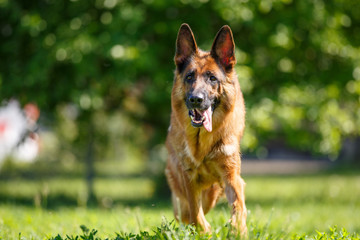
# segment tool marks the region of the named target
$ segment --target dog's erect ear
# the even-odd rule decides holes
[[[211,53],[212,57],[214,58],[224,67],[225,71],[229,70],[234,66],[236,62],[235,55],[235,46],[233,38],[232,32],[229,26],[225,25],[219,31],[216,36],[212,46]]]
[[[192,30],[191,30],[189,25],[184,23],[185,24],[182,24],[179,30],[176,43],[176,49],[175,62],[180,72],[189,60],[193,54],[195,54],[197,50],[197,47],[195,39]]]

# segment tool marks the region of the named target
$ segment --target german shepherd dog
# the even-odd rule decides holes
[[[171,96],[171,105],[172,109],[170,125],[167,136],[166,145],[168,152],[168,158],[165,173],[172,192],[172,200],[175,218],[183,222],[198,225],[206,232],[210,231],[210,226],[204,216],[215,204],[224,191],[228,201],[232,208],[231,223],[241,234],[246,234],[247,230],[246,223],[247,212],[245,204],[244,191],[245,182],[240,176],[241,161],[240,156],[240,140],[243,134],[245,123],[245,109],[243,97],[234,67],[236,62],[235,55],[235,47],[232,32],[229,26],[223,26],[216,35],[210,52],[205,52],[198,48],[192,31],[188,24],[182,24],[179,30],[176,43],[175,66],[176,64],[175,76]]]

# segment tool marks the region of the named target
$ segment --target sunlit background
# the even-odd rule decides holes
[[[170,95],[173,81],[175,42],[179,27],[184,21],[190,25],[201,48],[208,51],[219,28],[227,23],[233,31],[236,46],[237,72],[246,103],[246,130],[241,145],[244,162],[279,159],[284,160],[328,161],[336,165],[360,165],[360,1],[348,0],[298,0],[231,0],[227,1],[191,0],[170,1],[162,0],[41,0],[37,1],[19,0],[0,0],[0,177],[9,189],[0,194],[0,201],[28,202],[37,206],[52,205],[44,200],[49,194],[48,183],[43,182],[37,193],[22,197],[10,191],[11,187],[4,182],[21,177],[31,179],[52,177],[75,178],[79,180],[74,186],[86,182],[86,187],[74,191],[75,199],[65,195],[58,196],[54,201],[82,206],[92,199],[109,208],[115,200],[110,190],[102,195],[100,186],[107,186],[102,177],[115,181],[128,177],[130,182],[147,178],[140,183],[145,190],[134,195],[136,199],[148,198],[157,194],[169,194],[163,176],[163,169],[166,159],[164,144],[170,117]],[[27,103],[37,107],[41,116],[33,122],[25,112]],[[118,198],[131,202],[131,193],[126,192]],[[23,145],[32,138],[33,148]],[[128,184],[122,182],[119,188],[124,189]],[[17,136],[12,138],[7,135],[10,131]]]

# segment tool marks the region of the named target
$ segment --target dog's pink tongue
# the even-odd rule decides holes
[[[205,118],[203,122],[203,125],[205,129],[209,132],[213,131],[212,130],[212,114],[211,105],[204,113]]]

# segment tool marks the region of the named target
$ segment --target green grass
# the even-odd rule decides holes
[[[95,183],[95,188],[99,201],[97,206],[85,207],[85,185],[81,178],[54,178],[35,179],[31,180],[10,178],[6,180],[0,180],[0,239],[18,239],[21,232],[21,239],[49,239],[53,238],[66,239],[66,235],[81,238],[92,231],[85,232],[78,227],[83,224],[88,228],[97,230],[96,237],[101,238],[119,239],[128,237],[132,234],[136,237],[153,236],[161,233],[181,239],[182,234],[192,234],[192,239],[210,238],[230,238],[229,230],[226,224],[230,210],[224,199],[206,216],[212,226],[214,232],[212,236],[197,235],[191,228],[168,223],[173,219],[171,204],[168,198],[160,199],[153,199],[154,185],[152,180],[145,177],[107,178],[99,178]],[[248,212],[249,239],[292,239],[296,235],[298,240],[305,235],[311,236],[307,239],[320,239],[321,234],[316,232],[326,232],[322,239],[340,234],[360,232],[360,173],[341,173],[304,176],[245,176],[246,186],[246,200]],[[332,232],[328,227],[339,226]],[[348,239],[359,239],[354,236]]]
[[[250,226],[250,230],[247,236],[241,236],[229,226],[224,226],[205,234],[198,231],[192,226],[188,225],[177,225],[173,220],[172,222],[164,221],[161,225],[155,229],[150,233],[146,231],[142,231],[138,234],[120,232],[122,233],[116,233],[114,237],[107,238],[105,239],[124,240],[128,240],[143,239],[147,240],[168,239],[187,239],[206,240],[211,239],[215,240],[220,239],[255,239],[259,240],[264,239],[284,239],[288,238],[294,240],[339,240],[360,240],[360,235],[356,233],[348,233],[345,228],[339,229],[337,227],[329,228],[329,232],[317,232],[317,234],[313,236],[294,234],[290,236],[289,234],[283,232],[272,234],[267,233],[266,227],[260,228]],[[58,235],[47,239],[56,240],[72,240],[76,239],[93,240],[102,240],[96,236],[98,231],[94,229],[90,231],[86,226],[82,225],[80,227],[84,233],[74,236],[67,235],[64,239],[61,235]]]

